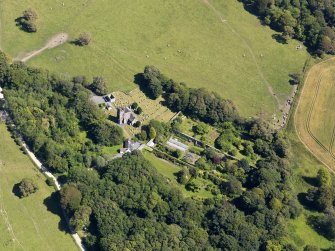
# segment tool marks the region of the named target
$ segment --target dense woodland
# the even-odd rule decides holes
[[[319,54],[326,53],[335,54],[335,34],[334,30],[335,24],[335,7],[333,1],[321,0],[317,1],[313,0],[305,0],[299,1],[293,0],[289,1],[275,0],[242,0],[247,9],[255,13],[263,20],[265,24],[269,25],[276,30],[282,32],[283,36],[281,40],[286,40],[290,38],[294,38],[304,42],[311,51]]]
[[[232,103],[204,90],[193,90],[171,81],[162,81],[161,74],[154,78],[146,77],[148,81],[156,81],[155,88],[149,88],[156,97],[154,89],[159,89],[159,93],[165,95],[167,106],[182,110],[186,114],[205,122],[221,126],[226,133],[222,133],[216,144],[224,146],[224,141],[237,138],[237,130],[253,142],[259,141],[248,148],[254,148],[262,156],[253,167],[245,159],[236,165],[228,166],[216,163],[214,155],[208,153],[198,168],[216,170],[226,176],[226,180],[216,180],[219,190],[215,197],[207,199],[186,198],[177,188],[171,186],[139,152],[128,154],[121,158],[106,162],[101,153],[101,146],[119,144],[122,140],[122,131],[105,117],[104,113],[89,101],[89,92],[83,86],[82,77],[77,77],[71,80],[61,78],[46,71],[28,67],[21,63],[9,64],[5,56],[0,53],[0,84],[4,89],[6,100],[6,107],[18,130],[35,154],[53,171],[61,174],[65,184],[59,194],[61,206],[65,209],[71,218],[70,223],[78,230],[83,230],[87,234],[83,241],[89,250],[250,250],[298,250],[293,245],[285,242],[286,228],[286,219],[297,217],[300,213],[300,206],[291,191],[291,172],[287,157],[287,146],[284,138],[270,130],[264,122],[243,120],[238,115],[236,109]],[[158,137],[174,125],[164,125],[159,122],[151,122],[151,136]],[[146,74],[156,75],[158,71],[146,69]],[[307,197],[311,200],[317,191],[311,191]]]

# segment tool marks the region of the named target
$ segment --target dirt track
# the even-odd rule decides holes
[[[54,48],[64,43],[68,40],[69,36],[67,33],[61,33],[59,34],[58,34],[49,39],[45,45],[41,48],[37,50],[32,51],[28,53],[25,53],[16,57],[14,60],[15,61],[20,61],[25,62],[29,60],[35,56],[43,52],[44,50]]]

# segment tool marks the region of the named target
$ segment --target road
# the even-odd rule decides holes
[[[35,165],[47,176],[53,179],[58,191],[61,189],[61,185],[53,174],[45,167],[42,164],[37,158],[29,149],[27,145],[23,141],[22,146],[26,151],[28,155]],[[72,237],[76,243],[80,250],[84,251],[86,250],[83,244],[81,239],[77,233],[76,234],[74,230],[69,224],[69,220],[66,214],[63,209],[63,213],[66,220],[68,224]]]
[[[33,152],[31,152],[29,148],[23,140],[21,136],[21,138],[22,146],[25,150],[27,154],[35,165],[40,169],[42,173],[49,177],[53,180],[58,191],[61,189],[62,185],[62,184],[58,182],[57,178],[45,167],[42,164],[38,159]],[[81,239],[77,233],[74,230],[69,223],[69,219],[67,215],[63,209],[62,211],[69,228],[71,235],[79,249],[82,251],[86,251]],[[13,125],[15,129],[15,124],[13,124]]]

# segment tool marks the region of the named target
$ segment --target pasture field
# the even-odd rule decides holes
[[[14,142],[7,130],[5,125],[0,123],[0,219],[0,250],[4,250],[8,251],[15,250],[34,250],[38,251],[51,250],[62,250],[69,251],[78,249],[71,237],[72,236],[59,228],[64,228],[59,216],[60,210],[58,201],[49,198],[54,191],[52,187],[47,186],[45,182],[45,177],[33,165],[29,158],[21,152],[19,148]],[[35,193],[26,198],[20,199],[12,192],[13,186],[22,180],[22,178],[31,178],[38,184],[39,190]]]
[[[323,163],[331,170],[335,172],[335,151],[334,147],[335,131],[335,115],[332,111],[335,104],[334,96],[335,94],[335,59],[328,59],[312,67],[308,73],[301,94],[294,117],[295,126],[299,137],[308,149]]]
[[[308,55],[305,49],[295,50],[299,42],[293,40],[286,44],[279,43],[274,38],[277,34],[269,28],[262,25],[256,17],[244,10],[242,3],[235,0],[172,0],[168,1],[160,0],[94,0],[64,0],[60,1],[48,0],[16,0],[10,1],[0,0],[1,48],[13,58],[23,54],[43,47],[50,37],[62,32],[68,33],[72,41],[82,32],[89,32],[92,36],[92,43],[86,47],[75,46],[69,42],[55,48],[47,50],[28,61],[29,65],[46,68],[67,76],[83,74],[91,78],[98,75],[106,77],[111,91],[129,91],[137,87],[133,82],[135,74],[142,72],[145,65],[155,65],[164,73],[177,81],[187,82],[190,87],[205,87],[233,100],[243,116],[252,116],[257,114],[270,118],[286,100],[292,88],[288,83],[290,73],[301,70]],[[15,20],[28,7],[38,10],[38,32],[34,34],[25,33],[15,26]]]

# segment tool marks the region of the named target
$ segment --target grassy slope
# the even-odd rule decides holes
[[[64,0],[64,8],[60,1],[18,0],[10,1],[0,0],[2,29],[2,48],[12,56],[41,47],[49,37],[62,31],[68,32],[72,38],[76,38],[81,31],[91,32],[93,39],[88,47],[82,48],[69,44],[47,51],[33,59],[29,64],[48,68],[67,75],[84,74],[88,76],[101,75],[106,77],[112,90],[128,91],[134,88],[133,79],[134,74],[143,71],[144,65],[153,64],[175,80],[188,82],[193,87],[207,87],[234,101],[243,115],[248,116],[264,111],[270,116],[274,110],[274,102],[261,76],[261,71],[282,102],[291,90],[288,84],[288,74],[301,69],[307,56],[306,50],[295,51],[296,41],[292,41],[287,45],[277,43],[271,36],[275,33],[267,27],[262,26],[257,18],[244,10],[242,4],[235,0],[212,0],[213,5],[228,21],[230,26],[222,22],[218,14],[201,0],[170,1],[156,0],[128,0],[120,1],[114,0],[76,1]],[[15,25],[14,21],[27,6],[37,10],[39,14],[39,31],[35,34],[28,34],[19,30]],[[260,66],[260,71],[256,68],[256,63]]]
[[[46,185],[44,176],[34,167],[29,158],[22,153],[12,139],[4,124],[0,124],[0,210],[0,250],[34,250],[38,251],[47,250],[78,250],[70,235],[64,232],[59,230],[60,218],[59,216],[49,211],[44,204],[44,200],[50,196],[54,189]],[[39,190],[35,193],[24,199],[20,199],[13,194],[12,190],[14,185],[26,177],[31,178],[38,184]],[[54,199],[50,203],[52,209],[59,212],[58,204]],[[14,242],[11,239],[16,238]],[[10,233],[12,228],[13,234]]]

